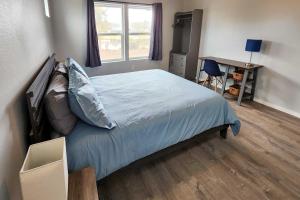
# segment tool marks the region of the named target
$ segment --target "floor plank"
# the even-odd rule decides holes
[[[203,140],[185,149],[170,154],[153,162],[137,168],[130,168],[123,170],[108,177],[100,182],[98,189],[104,199],[119,200],[139,200],[143,199],[164,200],[174,200],[185,199],[189,200],[208,199],[228,199],[233,200],[244,199],[300,199],[300,119],[291,116],[276,110],[257,103],[249,103],[242,106],[237,106],[234,102],[230,102],[240,119],[242,124],[241,133],[236,137],[232,136],[231,131],[227,140],[221,139],[218,134],[203,136]]]

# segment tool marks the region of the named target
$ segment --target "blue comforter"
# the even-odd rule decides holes
[[[216,93],[208,89],[169,73],[161,70],[149,70],[137,72],[93,77],[91,79],[105,108],[109,115],[116,123],[117,127],[111,130],[91,126],[83,122],[79,121],[71,134],[67,138],[67,151],[68,165],[70,170],[76,170],[90,165],[96,169],[96,175],[98,180],[125,166],[139,159],[163,149],[169,146],[188,139],[208,129],[225,124],[230,124],[234,135],[238,134],[240,126],[240,122],[231,107],[223,97]]]

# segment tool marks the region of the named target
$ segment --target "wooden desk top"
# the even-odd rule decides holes
[[[68,200],[99,200],[98,195],[97,186],[96,182],[95,169],[91,168],[85,168],[81,170],[70,174],[69,175],[68,196]]]
[[[260,68],[264,66],[261,65],[253,64],[249,67],[246,66],[246,64],[248,63],[239,61],[227,59],[215,57],[208,56],[210,57],[199,57],[200,60],[210,59],[211,60],[215,60],[217,63],[230,66],[241,68],[248,69]]]

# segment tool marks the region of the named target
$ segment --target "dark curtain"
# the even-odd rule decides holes
[[[154,4],[153,5],[153,22],[151,38],[151,42],[149,58],[152,60],[162,60],[162,3],[156,3]]]
[[[101,62],[98,43],[98,38],[95,20],[95,15],[94,0],[87,0],[87,26],[88,24],[87,31],[87,55],[86,66],[89,67],[94,67],[101,66]]]

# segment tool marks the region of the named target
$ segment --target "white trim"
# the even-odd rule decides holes
[[[254,101],[264,105],[275,109],[288,114],[298,118],[300,118],[300,113],[294,111],[283,107],[281,106],[276,105],[272,103],[268,102],[264,100],[262,100],[258,98],[254,98]]]
[[[139,61],[146,62],[144,61],[156,62],[158,61],[153,61],[148,59],[148,58],[143,59],[141,58],[142,59],[138,59],[122,60],[118,61],[118,60],[111,61],[105,62],[107,61],[103,62],[101,62],[105,65],[114,64],[118,64],[120,65],[126,63],[131,63]]]
[[[49,4],[48,0],[44,0],[44,5],[45,13],[46,17],[50,18],[51,17],[50,14]]]
[[[129,61],[140,60],[151,60],[147,57],[135,57],[133,58],[129,58],[128,62]]]
[[[140,8],[150,10],[152,10],[152,5],[148,5],[136,4],[128,4],[128,8],[139,9]]]
[[[100,6],[115,7],[120,7],[121,8],[122,7],[122,3],[111,2],[105,1],[94,1],[94,5]]]
[[[110,59],[102,60],[102,63],[110,63],[121,62],[125,61],[124,58],[120,58],[122,59]]]

